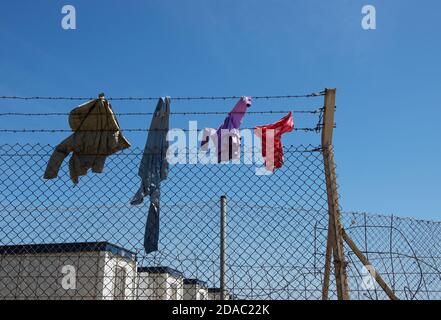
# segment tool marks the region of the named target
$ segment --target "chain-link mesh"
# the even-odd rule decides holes
[[[412,300],[422,300],[441,299],[441,223],[411,219],[399,218],[392,216],[384,216],[362,213],[346,213],[343,217],[343,223],[347,232],[375,269],[383,278],[399,299]],[[387,296],[377,284],[371,282],[366,269],[361,264],[353,252],[347,249],[348,269],[351,293],[351,299],[387,299]]]
[[[220,207],[219,200],[222,195],[227,195],[226,258],[226,299],[321,299],[328,220],[325,176],[321,150],[312,146],[285,147],[285,165],[272,175],[258,175],[254,165],[223,164],[219,165],[185,164],[171,166],[169,176],[161,185],[161,211],[159,251],[146,255],[142,246],[149,201],[140,206],[132,206],[128,203],[139,186],[138,168],[143,151],[133,148],[108,157],[104,173],[86,175],[75,188],[71,183],[66,164],[56,180],[45,181],[42,176],[53,147],[40,145],[1,145],[0,150],[0,177],[1,183],[0,208],[0,298],[13,299],[162,299],[215,300],[220,298]],[[399,218],[354,213],[342,215],[342,224],[360,249],[401,299],[439,299],[441,289],[440,224]],[[361,264],[349,249],[345,247],[351,299],[386,299],[385,294],[374,285],[369,287]],[[336,298],[334,281],[331,276],[330,298]]]

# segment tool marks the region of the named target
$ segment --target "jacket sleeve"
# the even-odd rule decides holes
[[[57,177],[61,165],[64,160],[69,154],[73,149],[73,134],[59,144],[55,149],[48,162],[46,170],[44,174],[44,179],[53,179]]]

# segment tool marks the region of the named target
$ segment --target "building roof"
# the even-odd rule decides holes
[[[183,282],[185,284],[198,285],[206,287],[207,285],[208,284],[204,281],[197,279],[184,279]]]
[[[169,267],[163,266],[159,266],[157,267],[138,267],[138,273],[142,273],[161,274],[169,274],[177,278],[184,278],[184,277],[183,273],[175,269]]]
[[[0,246],[0,255],[7,255],[42,254],[65,253],[94,252],[109,252],[120,257],[130,260],[136,260],[136,254],[119,246],[106,242],[85,242],[81,243],[63,243],[41,244],[14,245],[4,246]]]

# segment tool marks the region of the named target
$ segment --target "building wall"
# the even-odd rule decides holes
[[[101,265],[99,269],[100,269],[100,279],[104,279],[101,285],[102,291],[102,298],[106,300],[112,300],[116,299],[115,294],[115,286],[118,280],[117,277],[117,267],[121,268],[125,270],[124,293],[124,300],[132,300],[136,299],[136,287],[137,275],[136,271],[137,269],[137,265],[135,261],[129,261],[120,257],[107,252],[101,252],[103,259],[100,260]]]
[[[135,298],[136,261],[129,262],[121,258],[115,257],[111,254],[106,252],[81,252],[79,253],[68,253],[25,255],[7,255],[0,256],[0,299],[48,299],[52,300],[67,299],[113,299],[115,276],[115,269],[117,265],[126,269],[127,276],[125,294],[127,300]],[[62,272],[64,266],[73,266],[75,271],[75,289],[63,287],[63,280],[67,276]]]
[[[167,282],[166,280],[167,285],[166,292],[166,299],[169,300],[182,300],[184,295],[183,288],[183,279],[181,278],[176,278],[171,276],[167,276]]]
[[[70,254],[64,254],[12,255],[0,257],[0,298],[7,299],[96,299],[100,292],[98,284],[98,272],[100,256],[99,253],[74,253]],[[75,289],[69,289],[63,288],[62,282],[66,275],[62,272],[64,266],[73,266],[75,269]]]
[[[208,300],[208,292],[207,288],[197,284],[184,284],[184,288],[183,289],[184,293],[183,298],[185,300]]]
[[[219,291],[215,291],[217,292],[209,292],[208,295],[208,299],[211,300],[220,300],[221,296]],[[230,300],[231,298],[228,292],[226,292],[225,295],[225,300]]]
[[[138,300],[182,300],[184,295],[183,286],[183,279],[181,278],[174,277],[169,274],[161,274],[141,272],[138,275]]]
[[[154,288],[152,287],[156,284],[154,280],[148,273],[142,272],[143,273],[138,273],[137,278],[137,299],[140,300],[149,300],[153,299]]]

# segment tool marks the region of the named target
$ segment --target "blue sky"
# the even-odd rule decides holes
[[[336,86],[338,111],[336,117],[335,146],[342,206],[345,211],[363,211],[438,220],[441,212],[439,202],[441,171],[439,164],[441,159],[439,124],[441,113],[439,106],[441,51],[439,17],[441,6],[439,1],[390,0],[386,1],[332,0],[218,1],[198,0],[100,1],[73,0],[67,1],[2,1],[0,10],[0,95],[96,96],[102,90],[110,96],[138,96],[269,95],[306,93]],[[35,102],[0,101],[1,112],[67,112],[77,104],[69,101]],[[0,118],[0,128],[68,128],[66,118],[9,118]],[[68,134],[0,134],[3,143],[57,143]],[[305,100],[258,102],[254,110],[315,108],[323,104],[320,99]],[[173,110],[227,110],[233,106],[228,101],[219,103],[195,102],[172,105]],[[366,31],[361,28],[361,7],[371,3],[377,8],[377,31]],[[66,4],[75,5],[77,12],[77,30],[66,31],[61,28],[61,7]],[[284,144],[320,144],[320,136],[313,134],[293,133],[284,137]],[[114,102],[115,111],[152,111],[155,102]],[[146,128],[151,119],[128,117],[120,120],[122,126],[128,128]],[[249,116],[245,125],[252,126],[277,120],[278,116]],[[135,147],[143,147],[145,134],[126,134]],[[217,117],[200,117],[196,119],[207,126],[216,126],[224,119]],[[299,117],[296,122],[299,126],[315,124],[313,119]],[[172,126],[185,127],[187,119],[173,119]]]

